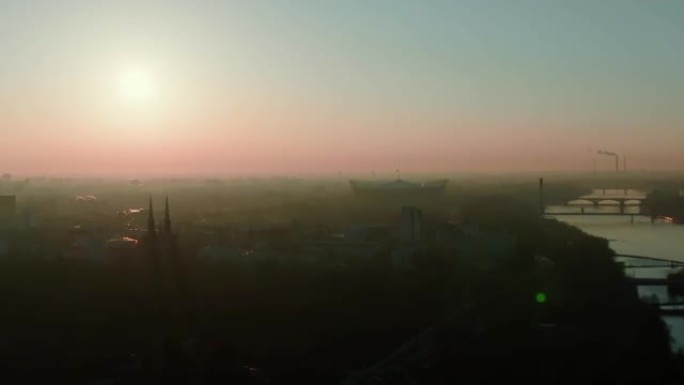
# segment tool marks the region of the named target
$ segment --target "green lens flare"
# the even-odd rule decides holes
[[[535,299],[537,303],[545,303],[547,299],[547,298],[546,294],[542,292],[538,292],[535,296]]]

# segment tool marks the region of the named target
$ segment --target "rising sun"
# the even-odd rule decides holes
[[[146,103],[154,96],[155,90],[153,78],[149,72],[143,69],[136,68],[134,69],[129,69],[121,73],[119,80],[119,89],[120,93],[125,99],[138,104],[142,104]]]

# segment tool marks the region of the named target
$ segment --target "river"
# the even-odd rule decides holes
[[[610,247],[619,254],[636,255],[646,256],[684,262],[684,225],[658,220],[652,223],[650,218],[641,216],[604,216],[575,215],[571,216],[556,216],[557,219],[577,227],[590,234],[608,239],[610,243]],[[626,268],[626,274],[636,277],[653,278],[666,277],[668,273],[672,271],[668,264],[628,258],[620,258],[619,260],[630,266],[641,265],[656,266],[660,265],[664,267],[632,268]],[[673,341],[672,345],[675,350],[684,350],[684,316],[663,316],[663,320],[668,325]],[[678,301],[669,297],[665,286],[638,286],[638,292],[641,297],[655,297],[661,302]],[[586,207],[584,212],[593,212],[614,213],[619,211],[618,206],[600,206],[598,207]],[[549,206],[546,212],[575,212],[579,208],[564,206]],[[638,206],[627,207],[625,212],[639,214]],[[679,298],[679,303],[684,299]]]

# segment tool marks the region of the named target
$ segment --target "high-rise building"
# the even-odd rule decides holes
[[[422,226],[422,212],[418,209],[412,206],[405,206],[402,208],[403,226],[403,230],[404,240],[411,243],[416,243],[420,242],[421,238]]]
[[[8,195],[4,196],[0,196],[0,231],[6,231],[15,229],[16,225],[16,196],[12,195]]]

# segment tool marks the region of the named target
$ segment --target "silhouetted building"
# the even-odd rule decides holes
[[[164,219],[157,224],[154,217],[154,209],[152,200],[150,197],[147,225],[147,232],[144,240],[141,244],[145,249],[151,263],[152,263],[158,280],[163,281],[164,285],[174,286],[177,284],[178,274],[180,267],[178,258],[177,237],[172,231],[169,202],[166,197],[165,206]]]
[[[164,218],[157,226],[155,222],[153,204],[150,197],[147,227],[147,233],[142,245],[152,266],[153,280],[159,313],[160,330],[163,334],[163,351],[162,370],[165,383],[186,383],[190,368],[191,353],[185,350],[186,343],[191,340],[193,317],[191,302],[186,274],[189,267],[186,261],[181,259],[176,235],[172,230],[169,201],[167,196],[165,204]]]
[[[422,211],[412,206],[404,206],[402,209],[402,219],[400,231],[400,237],[401,243],[392,248],[391,255],[391,264],[394,269],[404,269],[413,267],[416,259],[421,254],[422,246],[421,248],[422,234]]]
[[[406,206],[402,208],[402,224],[404,241],[414,244],[419,243],[421,239],[422,225],[422,212],[418,209],[414,207],[410,206]]]
[[[24,208],[21,212],[17,214],[17,227],[23,230],[36,228],[39,222],[39,218],[38,214],[35,209],[31,208]]]
[[[16,226],[16,197],[13,195],[6,196],[0,196],[0,231],[5,231],[14,230]]]

